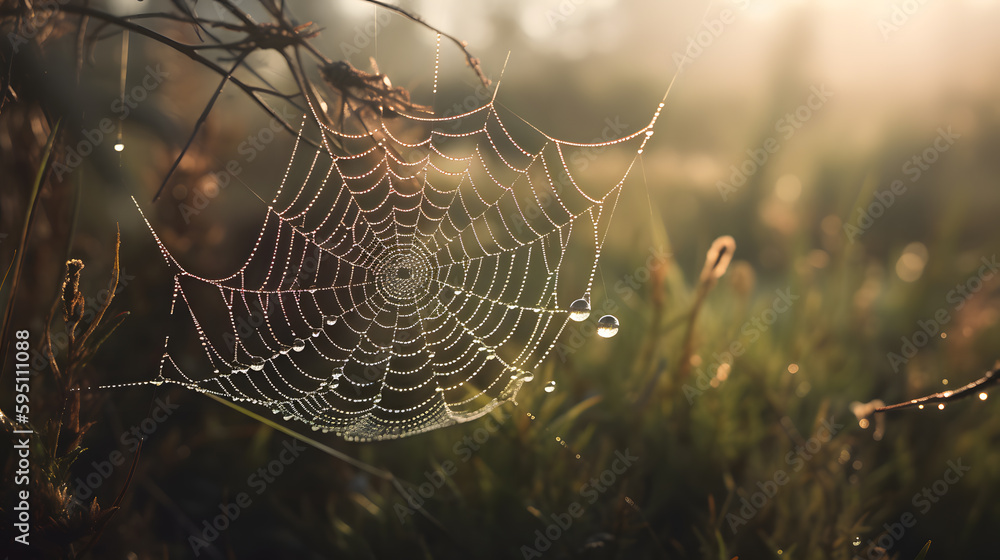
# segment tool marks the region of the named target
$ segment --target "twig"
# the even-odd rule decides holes
[[[974,394],[983,392],[1000,382],[1000,366],[989,371],[982,377],[958,389],[945,391],[937,393],[905,402],[877,408],[874,413],[906,409],[916,407],[920,408],[928,404],[945,403],[964,398]]]
[[[222,76],[228,76],[229,72],[211,60],[199,54],[192,46],[175,40],[123,18],[90,7],[68,4],[59,8],[65,12],[94,18],[109,22],[161,43],[169,47]],[[229,79],[253,99],[255,103],[263,109],[285,129],[293,135],[297,135],[297,130],[284,120],[277,112],[264,102],[250,86],[235,77]],[[17,15],[19,10],[4,9],[0,11],[0,16]],[[302,139],[316,149],[321,148],[315,142],[307,138]]]
[[[90,550],[99,539],[115,514],[119,509],[136,471],[144,439],[140,438],[135,454],[125,481],[115,501],[111,507],[109,515],[103,518],[99,526],[85,546],[73,557],[76,559],[83,558],[86,552]]]
[[[183,148],[164,177],[152,200],[156,203],[170,179],[195,139],[200,128],[204,123],[218,98],[225,86],[232,78],[232,74],[242,63],[250,51],[244,51],[237,58],[231,70],[223,78],[197,120],[193,128],[192,132]]]
[[[448,39],[458,46],[465,56],[467,62],[485,87],[490,86],[490,80],[483,74],[479,59],[473,56],[467,49],[467,43],[429,24],[417,15],[412,14],[401,8],[378,0],[364,0],[399,14],[439,34]]]

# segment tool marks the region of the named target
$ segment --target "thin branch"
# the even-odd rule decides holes
[[[94,546],[101,536],[115,514],[119,509],[136,471],[144,439],[140,438],[133,460],[125,481],[114,503],[109,509],[110,513],[102,519],[99,525],[91,538],[86,544],[74,557],[74,559],[84,558],[86,553]]]
[[[192,25],[199,39],[204,42],[203,34],[218,44],[211,45],[191,45],[192,49],[201,50],[212,48],[220,48],[225,49],[221,40],[217,35],[211,32],[210,27],[220,27],[231,30],[241,30],[223,21],[202,17],[190,10],[190,15],[182,16],[165,12],[154,12],[121,16],[122,18],[130,21],[144,19],[169,20]],[[290,101],[298,110],[306,110],[290,100],[300,94],[283,94],[275,90],[273,85],[251,65],[244,61],[243,66],[248,72],[272,89],[248,85],[248,89],[283,98]],[[117,31],[106,36],[97,36],[98,40],[115,35]],[[104,21],[99,29],[111,24]],[[185,8],[181,12],[188,15],[189,11]],[[175,4],[183,5],[179,0],[174,0]],[[230,54],[236,55],[235,51],[229,50]]]
[[[82,16],[78,24],[78,27],[76,45],[76,85],[79,89],[83,65],[86,51],[85,44],[86,32],[89,21],[89,16]]]
[[[946,403],[980,393],[997,385],[1000,380],[1000,366],[988,372],[982,377],[958,389],[945,391],[937,393],[905,402],[877,408],[874,412],[883,412],[913,408],[921,408],[927,404]]]
[[[68,4],[59,8],[65,12],[84,16],[88,16],[115,24],[170,47],[222,76],[228,76],[229,72],[211,60],[200,55],[192,46],[175,40],[123,18],[88,7]],[[231,81],[248,95],[286,130],[293,135],[297,135],[297,130],[288,123],[273,109],[263,101],[251,87],[233,76]],[[19,10],[12,9],[0,10],[0,16],[18,15]],[[302,139],[316,149],[321,148],[313,141],[306,138]]]
[[[191,134],[186,143],[168,171],[165,175],[156,193],[152,199],[154,203],[158,200],[164,189],[183,158],[195,139],[200,128],[204,123],[218,98],[225,86],[232,78],[232,74],[242,63],[250,51],[246,51],[239,55],[235,63],[230,71],[222,80],[209,100],[195,124]]]
[[[490,81],[482,72],[480,61],[469,52],[467,48],[467,43],[425,22],[422,18],[399,7],[377,0],[364,0],[399,14],[435,32],[448,39],[459,47],[465,56],[466,60],[469,65],[479,78],[485,87],[490,86]]]

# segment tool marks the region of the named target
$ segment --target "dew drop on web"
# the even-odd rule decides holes
[[[616,335],[619,330],[619,323],[616,317],[612,315],[606,315],[599,318],[597,331],[598,335],[604,338],[610,338]]]
[[[585,299],[581,298],[572,302],[569,307],[570,315],[570,319],[578,322],[586,320],[590,315],[591,310],[590,303]]]
[[[554,381],[550,381],[544,386],[544,391],[550,393],[554,392],[556,388],[556,382]]]

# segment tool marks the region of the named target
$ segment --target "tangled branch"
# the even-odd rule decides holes
[[[220,76],[221,80],[203,109],[182,149],[163,178],[153,198],[158,199],[193,142],[226,85],[231,82],[286,131],[294,135],[298,131],[272,107],[267,98],[281,99],[305,111],[295,100],[304,100],[317,119],[329,121],[316,94],[316,87],[309,79],[311,63],[318,67],[324,80],[341,99],[341,125],[345,108],[376,109],[379,117],[392,117],[401,110],[427,112],[428,108],[410,102],[409,92],[399,87],[392,87],[385,76],[360,71],[343,61],[336,62],[323,55],[310,41],[321,32],[312,22],[301,24],[295,22],[285,3],[274,0],[257,0],[272,21],[256,22],[248,11],[229,0],[215,0],[216,4],[237,19],[236,23],[200,16],[184,0],[173,0],[176,11],[121,16],[93,7],[87,2],[67,3],[58,7],[59,17],[40,18],[54,28],[66,14],[79,16],[78,34],[80,43],[92,45],[110,35],[104,30],[109,26],[140,35],[170,48]],[[297,91],[282,92],[273,87],[246,63],[249,54],[263,50],[274,50],[281,54],[294,78]],[[452,41],[463,53],[469,66],[484,85],[491,83],[482,72],[480,61],[469,52],[466,43],[426,22],[420,17],[397,6],[376,0],[364,0],[416,23]],[[38,18],[32,2],[0,2],[0,22],[17,29]],[[201,42],[191,44],[165,34],[139,21],[180,23],[193,28]],[[17,92],[10,87],[12,81],[9,68],[0,85],[3,89],[2,100],[17,98]],[[267,86],[253,85],[235,74],[241,67]],[[211,30],[220,30],[241,35],[233,40],[223,40]],[[95,29],[87,33],[87,21],[92,19],[99,23]],[[318,150],[321,145],[308,138],[303,140]],[[219,63],[228,60],[236,61],[229,69]],[[83,54],[77,54],[81,64]]]

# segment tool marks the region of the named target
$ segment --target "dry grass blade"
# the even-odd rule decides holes
[[[691,358],[694,348],[694,333],[698,317],[703,304],[708,294],[727,270],[736,248],[735,240],[730,236],[726,235],[718,238],[713,242],[706,254],[706,258],[696,290],[695,300],[688,317],[688,325],[679,366],[679,377],[682,381],[690,375],[691,365]]]
[[[50,132],[32,188],[28,204],[28,210],[22,230],[18,248],[15,252],[13,273],[3,320],[2,332],[0,330],[0,340],[6,341],[10,340],[10,326],[21,270],[34,216],[38,205],[38,195],[50,168],[49,164],[54,144],[60,129],[60,121],[57,121]],[[0,363],[6,363],[7,346],[5,344],[0,355]],[[0,378],[2,378],[4,370],[0,370]]]
[[[210,393],[203,394],[222,404],[278,431],[301,441],[331,456],[372,475],[389,482],[404,499],[409,497],[402,481],[391,472],[371,465],[348,455],[274,421],[251,411],[234,403]],[[451,536],[445,527],[420,504],[410,504],[416,511],[446,534]]]

